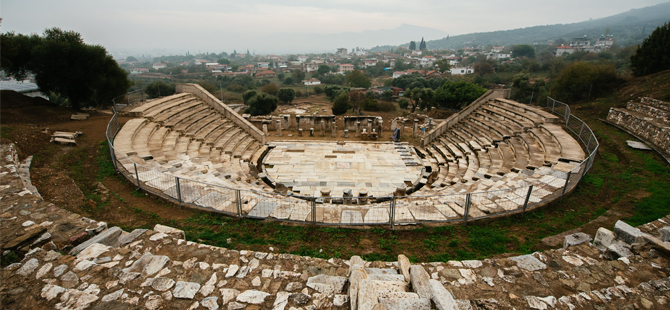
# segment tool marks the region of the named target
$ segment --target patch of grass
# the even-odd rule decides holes
[[[11,133],[14,129],[13,127],[5,126],[0,126],[0,138],[6,138],[6,139],[10,138],[11,134]]]
[[[19,258],[15,251],[11,251],[5,255],[0,256],[0,266],[5,267],[11,264],[19,261]]]
[[[146,194],[138,190],[133,190],[132,192],[131,190],[131,195],[133,195],[135,197],[146,197]]]
[[[619,162],[617,155],[610,153],[603,153],[602,155],[604,159],[610,162],[616,163]]]
[[[643,199],[636,204],[634,210],[635,211],[634,215],[626,220],[630,225],[637,226],[650,222],[670,214],[670,185],[667,183],[653,183],[648,190],[651,194],[651,195]]]
[[[98,168],[97,181],[101,181],[108,177],[116,174],[113,163],[111,159],[109,146],[106,140],[99,142],[98,155],[96,161]]]

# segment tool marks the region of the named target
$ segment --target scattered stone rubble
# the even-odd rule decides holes
[[[50,142],[60,144],[74,146],[77,144],[76,141],[76,137],[77,137],[83,134],[82,132],[67,132],[57,131],[53,133],[51,137]]]
[[[396,262],[367,262],[356,255],[349,260],[335,259],[328,260],[284,254],[225,249],[184,240],[183,231],[159,225],[152,230],[136,230],[129,232],[71,213],[45,201],[27,188],[18,172],[19,162],[13,145],[3,145],[0,163],[0,240],[4,256],[10,251],[22,253],[22,260],[1,269],[0,296],[4,309],[285,309],[289,310],[308,309],[462,309],[667,309],[670,305],[670,251],[668,217],[635,228],[618,221],[612,231],[602,227],[594,237],[582,234],[565,235],[564,248],[507,258],[413,264],[402,254]]]

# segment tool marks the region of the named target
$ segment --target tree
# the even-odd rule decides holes
[[[346,113],[349,108],[349,105],[348,98],[347,94],[341,93],[336,98],[333,105],[332,110],[333,114],[336,115],[341,115]]]
[[[391,101],[394,93],[393,92],[392,90],[388,89],[383,92],[382,92],[381,96],[381,100],[387,101]]]
[[[346,81],[349,87],[354,87],[368,88],[371,86],[371,82],[369,78],[359,70],[354,70],[346,76]]]
[[[220,60],[219,58],[217,62],[220,64],[230,64],[230,60],[225,58],[221,58]]]
[[[442,108],[455,109],[460,109],[466,105],[474,101],[481,96],[486,93],[486,89],[475,84],[462,81],[458,82],[450,81],[446,81],[441,87],[436,90],[433,96],[433,100],[436,105]]]
[[[319,95],[324,93],[324,88],[320,86],[315,86],[313,89],[316,95]]]
[[[416,42],[414,41],[410,41],[409,48],[409,50],[416,50]]]
[[[366,98],[366,94],[362,91],[353,91],[348,94],[350,103],[354,108],[358,108],[360,103],[364,102]]]
[[[408,100],[405,98],[400,98],[398,101],[398,106],[402,109],[407,109],[407,108],[409,104],[409,100]]]
[[[127,92],[132,83],[127,79],[128,73],[118,66],[117,62],[107,52],[105,48],[99,45],[91,45],[85,44],[80,34],[73,31],[65,31],[58,28],[51,28],[44,31],[42,36],[34,35],[28,36],[11,33],[2,34],[3,48],[3,60],[0,66],[6,73],[19,77],[24,76],[28,72],[35,74],[36,83],[42,92],[47,93],[51,92],[68,98],[75,109],[84,104],[110,105],[112,99]],[[10,46],[10,55],[5,55],[4,46]]]
[[[572,102],[599,96],[599,95],[609,93],[620,80],[617,74],[615,66],[609,63],[601,64],[596,64],[584,62],[575,62],[565,68],[552,83],[551,92],[556,99],[567,102]]]
[[[260,115],[266,115],[271,113],[277,108],[278,98],[274,96],[264,93],[260,93],[253,91],[255,94],[247,99],[245,99],[245,103],[248,107],[245,111],[253,116]],[[245,92],[245,96],[246,94],[249,92]]]
[[[255,90],[248,90],[243,93],[243,96],[242,94],[244,104],[247,104],[250,98],[251,98],[257,95],[259,93]]]
[[[282,83],[283,84],[285,85],[289,85],[293,84],[293,78],[289,76],[290,77],[286,77]]]
[[[198,86],[199,85],[211,94],[216,94],[217,90],[216,86],[211,83],[204,81],[200,81],[202,82],[198,82]]]
[[[277,85],[273,83],[268,83],[270,84],[265,84],[262,88],[261,86],[261,91],[271,95],[277,95],[280,90],[278,86]]]
[[[277,96],[279,100],[287,104],[292,102],[293,100],[296,96],[296,91],[292,88],[282,88],[278,90]]]
[[[284,80],[286,77],[284,73],[282,72],[281,72],[277,74],[277,77],[279,81],[284,81]]]
[[[427,46],[425,40],[424,42],[424,38],[422,37],[419,47],[419,49],[423,51],[423,50],[427,50]]]
[[[233,65],[231,68],[232,72],[237,72],[239,68],[239,65]]]
[[[440,72],[444,73],[449,71],[451,67],[449,60],[445,59],[442,59],[435,62],[436,63],[434,64],[438,66]]]
[[[392,80],[392,86],[397,87],[404,89],[419,88],[423,88],[428,87],[428,83],[426,79],[418,75],[406,74]]]
[[[633,74],[637,76],[643,76],[670,69],[670,24],[667,23],[657,28],[651,33],[649,37],[645,38],[642,44],[637,49],[635,54],[630,58]]]
[[[174,84],[168,84],[162,81],[157,81],[152,83],[147,84],[144,90],[148,97],[149,98],[155,98],[165,96],[169,96],[175,93],[175,88]]]
[[[127,62],[137,62],[138,60],[138,59],[132,56],[128,56],[126,59]]]
[[[324,75],[330,72],[331,68],[327,65],[326,64],[322,64],[318,67],[317,72],[320,75]]]
[[[420,103],[419,101],[419,108],[428,112],[432,109],[433,105],[433,101],[434,91],[430,88],[422,88],[419,94]]]
[[[304,80],[306,75],[305,74],[302,70],[298,69],[295,69],[291,74],[292,79],[294,83],[299,83],[303,80]]]
[[[483,76],[487,74],[493,73],[495,72],[493,64],[492,65],[489,61],[483,60],[485,61],[480,61],[476,63],[475,63],[474,67],[475,73],[479,75],[479,76]]]
[[[535,50],[533,46],[527,45],[518,45],[516,46],[515,46],[512,52],[512,58],[520,57],[524,57],[531,58],[535,57]]]

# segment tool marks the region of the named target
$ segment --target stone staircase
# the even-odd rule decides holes
[[[666,160],[670,159],[670,103],[645,97],[640,99],[640,103],[631,101],[627,104],[626,108],[611,108],[606,121],[625,130],[647,143],[664,156]]]

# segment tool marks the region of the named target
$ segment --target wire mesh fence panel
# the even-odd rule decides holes
[[[242,205],[241,211],[243,216],[262,219],[268,219],[278,206],[283,203],[283,197],[279,194],[267,192],[262,192],[246,190],[239,190],[240,200],[246,202],[246,203]]]
[[[395,223],[410,223],[414,222],[418,223],[425,222],[435,222],[439,221],[443,222],[448,220],[449,216],[454,217],[454,211],[446,207],[449,211],[443,214],[438,206],[442,204],[440,200],[441,196],[406,196],[404,197],[397,197],[395,205]]]

